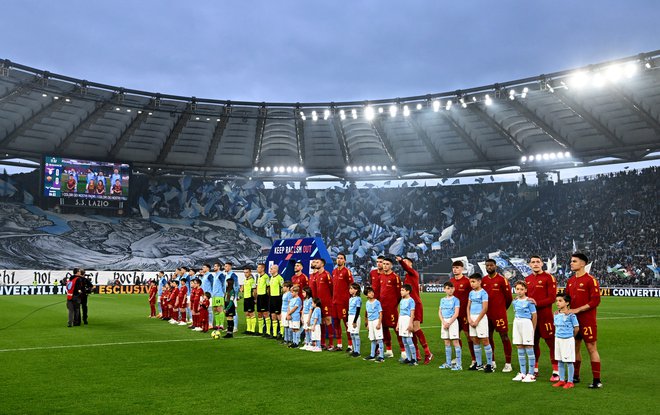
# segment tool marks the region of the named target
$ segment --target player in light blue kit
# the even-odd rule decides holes
[[[453,295],[455,288],[453,283],[449,281],[444,284],[445,297],[441,299],[439,309],[439,317],[442,324],[441,337],[444,341],[445,346],[446,362],[439,366],[440,369],[450,369],[456,371],[462,370],[462,351],[459,338],[459,325],[458,318],[460,310],[460,300]],[[456,353],[455,363],[451,365],[452,347],[452,343]]]
[[[201,287],[204,293],[210,293],[213,291],[214,279],[215,277],[213,273],[211,273],[209,264],[203,264],[201,272],[201,278],[200,278],[202,282]],[[208,323],[211,327],[213,324],[213,311],[211,306],[209,306],[207,311],[208,315]],[[204,310],[200,311],[204,313]]]
[[[366,315],[367,321],[365,324],[368,329],[369,337],[371,344],[371,351],[369,356],[364,358],[365,361],[374,360],[378,363],[382,363],[384,360],[384,344],[383,339],[382,316],[383,311],[380,301],[375,299],[375,294],[373,288],[369,287],[364,290],[368,298],[366,305]],[[375,356],[376,346],[378,346],[379,352],[378,358]]]
[[[314,352],[321,352],[321,326],[322,318],[321,309],[322,303],[318,297],[313,300],[314,307],[312,311],[309,324],[311,329],[311,333],[312,347],[307,350]]]
[[[559,382],[553,384],[552,387],[562,387],[566,389],[574,388],[574,381],[575,343],[575,337],[579,331],[579,323],[575,313],[570,311],[570,303],[571,299],[569,294],[561,293],[556,295],[556,303],[558,310],[554,315],[555,333],[555,358],[559,365]]]
[[[514,286],[517,298],[512,303],[515,314],[513,329],[513,343],[517,348],[520,367],[520,371],[512,380],[526,383],[535,382],[534,370],[535,362],[535,356],[533,348],[534,344],[534,332],[537,321],[536,305],[531,302],[527,296],[527,284],[523,281],[517,281]]]
[[[401,359],[400,362],[412,366],[417,366],[418,364],[416,358],[417,355],[415,346],[413,342],[413,319],[415,308],[415,303],[410,294],[412,288],[410,284],[404,284],[401,288],[401,299],[399,307],[399,316],[396,328],[396,331],[403,341],[407,358],[405,359]]]
[[[290,345],[293,341],[292,332],[289,327],[289,319],[287,319],[289,307],[289,303],[292,297],[291,289],[292,285],[290,281],[284,281],[282,288],[282,300],[280,310],[282,321],[282,329],[284,330],[283,337],[281,344],[286,344]]]
[[[361,341],[359,332],[361,321],[360,315],[362,304],[360,284],[352,283],[349,289],[350,297],[349,302],[347,326],[347,333],[351,336],[353,347],[353,351],[350,356],[355,357],[359,357],[361,354]]]
[[[312,292],[310,286],[303,287],[303,294],[304,302],[303,300],[302,321],[302,328],[305,332],[305,338],[304,336],[305,345],[300,349],[303,350],[311,351],[312,347],[312,329],[310,325],[311,315],[314,305],[312,297]]]
[[[469,326],[469,333],[474,345],[475,358],[476,362],[470,366],[468,370],[483,370],[485,374],[494,372],[492,365],[492,348],[489,342],[489,338],[488,321],[486,316],[488,308],[488,293],[481,287],[482,277],[478,272],[469,276],[469,280],[472,290],[469,294],[467,306],[468,312],[467,318]],[[484,367],[482,363],[482,344],[486,357],[487,363]]]
[[[290,348],[298,348],[300,341],[300,330],[301,312],[302,302],[299,296],[300,289],[297,285],[292,287],[289,293],[291,298],[287,301],[288,307],[286,315],[286,319],[288,322],[288,328],[290,332],[291,340]]]
[[[158,279],[157,296],[158,318],[162,318],[161,296],[164,288],[167,284],[167,278],[164,272],[159,270],[158,275]]]

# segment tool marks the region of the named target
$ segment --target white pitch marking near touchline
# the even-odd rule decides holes
[[[107,346],[125,345],[146,344],[168,343],[175,342],[185,342],[204,341],[213,340],[210,338],[199,338],[197,339],[183,339],[161,340],[145,341],[123,342],[104,343],[69,345],[50,346],[36,347],[24,348],[4,349],[0,349],[0,352],[29,351],[40,350],[64,349],[71,348],[100,347]]]

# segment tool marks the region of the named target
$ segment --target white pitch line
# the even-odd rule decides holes
[[[0,352],[29,351],[40,350],[62,349],[73,348],[96,347],[123,345],[148,344],[168,343],[175,342],[185,342],[204,341],[213,340],[210,338],[200,338],[196,339],[183,339],[161,340],[144,341],[126,342],[101,343],[89,344],[48,346],[25,348],[4,349],[0,349]]]
[[[597,320],[609,320],[628,319],[649,318],[655,318],[660,317],[660,315],[637,315],[633,316],[629,316],[611,317],[605,317],[597,318]]]

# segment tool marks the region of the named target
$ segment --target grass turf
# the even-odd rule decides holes
[[[271,340],[240,335],[233,339],[211,340],[209,336],[148,318],[148,304],[144,295],[100,295],[90,297],[90,326],[66,328],[65,296],[0,296],[0,392],[0,413],[237,413],[286,413],[308,411],[315,413],[437,413],[442,411],[507,413],[525,411],[585,411],[589,413],[648,413],[657,404],[653,395],[659,385],[657,360],[653,354],[657,347],[656,334],[660,328],[660,308],[657,299],[621,298],[604,298],[599,309],[599,349],[603,363],[603,390],[588,390],[587,383],[591,380],[590,365],[585,361],[581,371],[582,383],[572,390],[555,390],[549,382],[550,367],[547,348],[542,343],[541,378],[534,384],[522,384],[510,381],[518,367],[515,349],[513,359],[514,373],[500,373],[503,366],[502,346],[496,334],[497,373],[440,371],[437,366],[445,360],[436,310],[441,294],[423,294],[426,322],[422,326],[436,358],[429,366],[407,367],[390,358],[382,365],[348,357],[344,353],[312,353],[289,349]],[[368,353],[369,343],[362,328],[362,351]],[[463,367],[468,367],[469,355],[464,344]],[[244,330],[245,319],[241,317],[240,331]],[[398,358],[398,347],[395,341],[394,352]]]

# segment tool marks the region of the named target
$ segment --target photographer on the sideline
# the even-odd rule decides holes
[[[83,269],[81,269],[81,281],[83,289],[80,297],[81,301],[82,313],[82,320],[85,325],[89,324],[88,323],[88,297],[92,292],[93,288],[93,284],[90,278],[86,276],[86,271]]]

